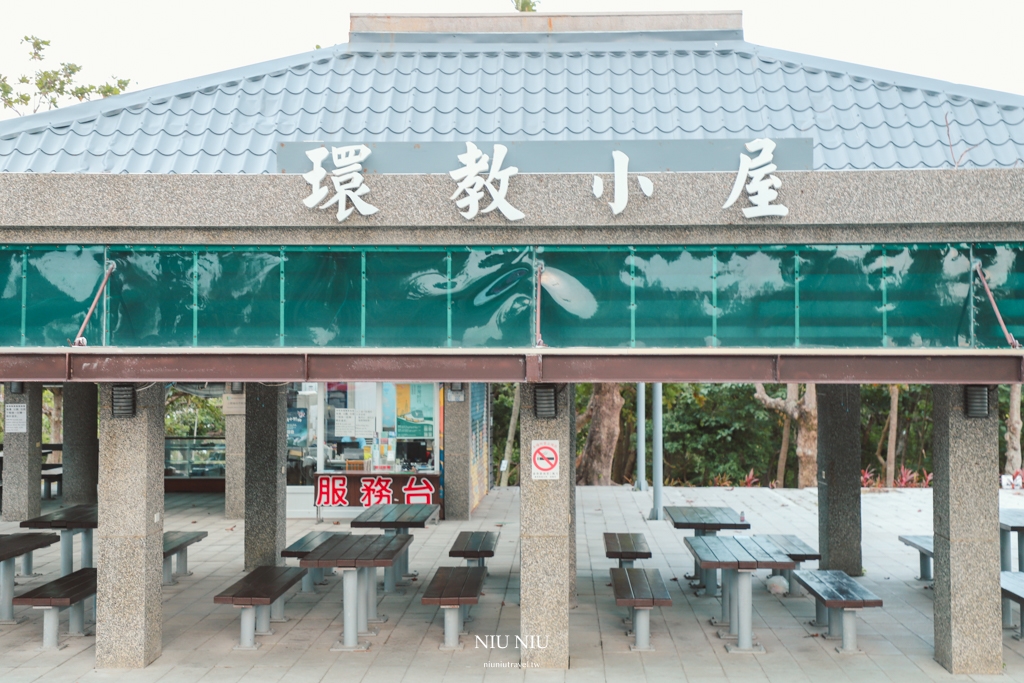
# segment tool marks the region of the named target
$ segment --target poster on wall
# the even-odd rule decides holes
[[[306,448],[308,444],[308,421],[307,408],[289,408],[287,414],[287,445],[291,448]]]
[[[433,437],[434,409],[434,396],[435,386],[431,384],[397,384],[396,389],[397,431],[397,438],[408,438]]]
[[[382,419],[381,432],[390,432],[395,430],[397,425],[396,400],[396,385],[393,383],[382,383]]]

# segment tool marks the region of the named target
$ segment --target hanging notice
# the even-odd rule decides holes
[[[335,408],[335,437],[365,438],[370,439],[374,438],[376,434],[376,416],[374,410],[363,410]]]
[[[402,438],[433,437],[435,384],[397,384],[396,389],[397,419],[397,437]]]
[[[8,433],[27,433],[27,404],[22,403],[18,404],[8,403],[5,406],[5,431]]]

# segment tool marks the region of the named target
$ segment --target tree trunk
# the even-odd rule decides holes
[[[634,426],[631,420],[620,420],[620,432],[616,445],[612,467],[611,478],[613,483],[618,484],[626,483],[630,475],[635,473],[635,449],[630,447],[630,439]]]
[[[1021,431],[1022,427],[1021,410],[1021,384],[1011,384],[1010,389],[1010,395],[1008,415],[1006,423],[1007,429],[1005,438],[1007,443],[1005,473],[1012,474],[1021,468],[1022,459],[1021,450]]]
[[[521,383],[516,383],[514,391],[514,396],[511,416],[508,434],[506,442],[503,461],[505,464],[505,468],[501,473],[500,486],[504,487],[508,486],[509,477],[512,465],[510,461],[511,459],[520,409],[521,393]]]
[[[797,443],[796,452],[799,466],[798,477],[798,488],[813,487],[817,485],[817,445],[818,415],[816,399],[816,388],[814,384],[806,384],[804,396],[800,404],[800,416],[797,422]]]
[[[888,436],[888,446],[886,464],[886,488],[892,488],[894,484],[897,437],[899,385],[889,385],[890,397],[890,404]]]
[[[595,383],[587,412],[592,415],[585,447],[580,460],[577,476],[577,483],[584,485],[611,485],[611,468],[620,430],[620,415],[624,401],[618,383]]]
[[[777,488],[785,488],[785,472],[788,456],[792,419],[790,415],[786,413],[784,421],[782,439],[775,483]],[[787,384],[787,391],[786,402],[795,404],[798,397],[799,384]]]
[[[50,413],[50,443],[63,443],[63,392],[62,387],[52,387],[51,391],[53,407]],[[54,451],[51,455],[47,457],[48,463],[61,463],[63,451]]]
[[[890,421],[891,415],[887,415],[884,423],[883,423],[875,453],[875,458],[879,465],[883,480],[886,470],[886,460],[881,455],[883,447],[886,442]]]

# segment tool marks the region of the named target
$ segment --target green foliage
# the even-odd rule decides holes
[[[897,423],[897,448],[895,468],[897,472],[904,466],[910,471],[932,470],[932,453],[931,449],[932,433],[932,393],[930,385],[900,385],[899,412]],[[886,421],[890,408],[889,385],[861,385],[862,462],[861,470],[871,467],[873,471],[882,476],[888,444],[887,440],[882,445],[881,453],[882,463],[876,456],[880,440],[886,437]]]
[[[492,443],[492,453],[493,471],[496,479],[500,479],[500,465],[503,458],[513,406],[515,384],[501,384],[495,383],[491,385],[492,395],[492,414],[493,420]],[[518,485],[519,441],[519,425],[517,420],[517,425],[509,467],[510,466],[509,485]]]
[[[221,398],[208,399],[195,396],[171,388],[166,397],[165,436],[224,436],[225,425]]]
[[[98,85],[77,83],[76,78],[83,67],[69,62],[62,62],[57,69],[39,69],[31,76],[23,74],[12,85],[6,75],[0,74],[0,105],[15,112],[19,115],[57,108],[65,101],[71,99],[81,102],[91,100],[94,95],[103,98],[123,93],[130,85],[130,80],[113,77],[113,81]],[[44,62],[44,51],[51,43],[35,36],[25,36],[21,42],[30,44],[29,58],[32,62]]]
[[[517,11],[522,12],[536,12],[536,6],[539,0],[512,0],[512,3]]]

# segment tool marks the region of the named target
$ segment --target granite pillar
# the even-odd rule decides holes
[[[63,502],[67,505],[91,504],[97,502],[99,444],[97,419],[98,399],[97,384],[70,382],[63,385],[63,450],[62,454],[63,472]]]
[[[228,383],[229,390],[222,397],[225,422],[225,518],[230,519],[243,519],[245,515],[245,481],[246,441],[245,437],[246,423],[244,394],[230,394],[230,383]]]
[[[4,441],[2,520],[15,522],[40,516],[41,483],[42,383],[20,383],[22,393],[16,394],[11,391],[12,383],[6,383],[4,391],[6,426]]]
[[[818,424],[818,504],[820,568],[841,570],[854,577],[862,575],[861,466],[860,386],[855,384],[843,385],[817,385]]]
[[[967,418],[964,409],[964,387],[955,385],[933,386],[933,470],[934,580],[934,643],[936,660],[953,674],[1002,674],[1002,628],[1001,624],[998,465],[999,428],[997,394],[993,389],[989,396],[989,418]]]
[[[165,392],[163,383],[137,384],[135,414],[129,417],[114,417],[112,398],[114,384],[100,384],[98,527],[96,534],[96,563],[98,575],[96,610],[96,668],[142,668],[156,659],[162,652],[162,571],[164,492],[163,488]]]
[[[245,570],[249,571],[259,566],[284,564],[280,554],[286,545],[286,434],[287,402],[286,387],[248,383],[245,392],[246,419],[245,424],[245,539],[244,562]]]
[[[559,385],[556,396],[557,416],[553,419],[539,419],[534,413],[534,384],[524,384],[522,388],[520,439],[520,460],[521,606],[520,637],[528,646],[520,649],[521,662],[532,667],[562,669],[569,668],[569,610],[576,605],[575,484],[575,385]],[[535,479],[531,457],[531,443],[536,440],[558,441],[559,463],[558,479]]]
[[[472,508],[471,477],[471,421],[470,412],[473,384],[463,382],[459,390],[452,389],[452,384],[445,384],[444,427],[444,502],[445,520],[469,520]]]

